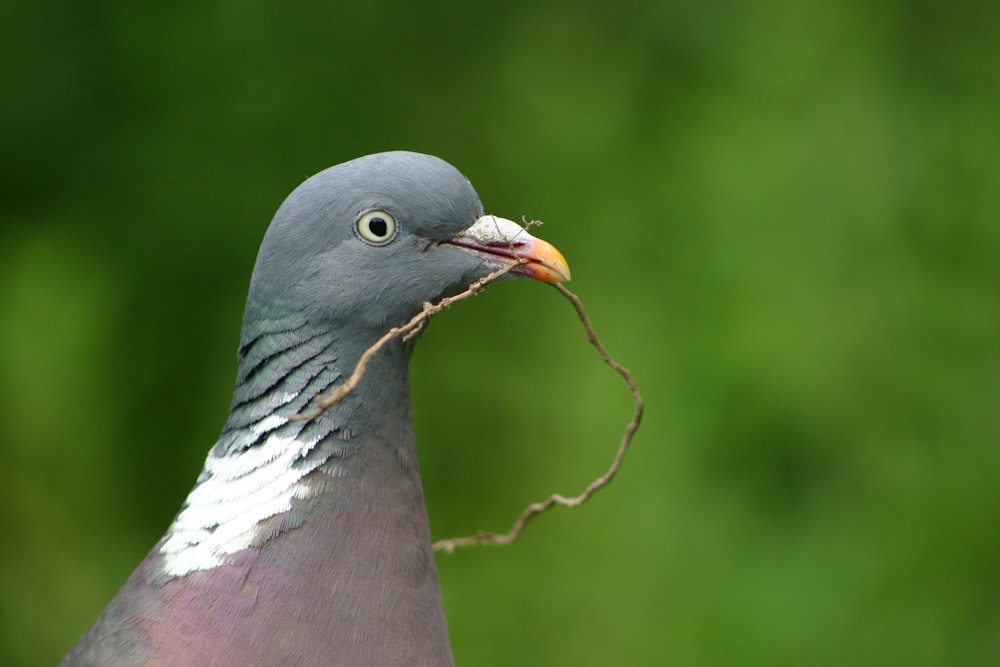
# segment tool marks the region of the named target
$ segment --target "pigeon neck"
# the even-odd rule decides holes
[[[232,555],[263,545],[278,535],[301,525],[314,497],[347,492],[350,487],[338,477],[362,478],[371,473],[369,456],[356,456],[367,445],[399,448],[398,460],[413,459],[413,467],[405,473],[420,483],[413,440],[408,374],[409,346],[390,345],[374,358],[362,383],[344,402],[309,421],[292,418],[313,409],[313,400],[330,392],[350,375],[366,344],[346,344],[344,332],[311,324],[297,317],[258,320],[244,328],[236,387],[229,417],[218,441],[209,454],[203,472],[159,548],[163,557],[161,574],[167,579],[217,568],[230,562]],[[389,424],[402,431],[388,433]]]

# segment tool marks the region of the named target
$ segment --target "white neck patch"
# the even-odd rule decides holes
[[[159,550],[164,557],[160,567],[165,574],[174,577],[183,576],[196,571],[210,570],[223,564],[225,556],[248,548],[254,544],[262,521],[290,510],[293,498],[307,498],[315,493],[301,480],[325,462],[320,459],[309,465],[295,465],[318,443],[319,437],[303,439],[278,435],[275,430],[289,422],[287,418],[272,414],[250,426],[247,441],[252,442],[262,435],[270,432],[265,441],[233,454],[221,455],[211,452],[206,461],[202,480],[190,493],[182,510],[168,530],[168,538]],[[282,405],[294,400],[298,394],[284,394]]]

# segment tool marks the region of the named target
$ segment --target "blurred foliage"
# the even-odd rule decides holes
[[[994,2],[508,2],[490,9],[462,2],[270,3],[79,3],[58,1],[5,5],[0,52],[0,192],[0,665],[53,665],[85,629],[166,527],[192,484],[228,406],[243,299],[257,245],[276,206],[309,173],[362,154],[399,147],[439,154],[471,177],[490,212],[548,221],[541,233],[564,251],[574,269],[574,282],[608,348],[634,371],[648,401],[648,416],[619,478],[587,506],[541,517],[514,548],[466,550],[438,560],[456,655],[461,665],[997,665],[1000,659],[1000,5]],[[626,389],[590,349],[568,304],[538,283],[502,284],[434,320],[414,359],[415,402],[433,530],[437,538],[506,527],[523,505],[554,491],[574,493],[605,468],[631,411]]]

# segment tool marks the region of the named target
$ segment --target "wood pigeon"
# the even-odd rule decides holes
[[[511,273],[549,282],[569,280],[568,264],[557,250],[506,219],[485,215],[475,189],[454,167],[437,158],[407,151],[369,155],[329,168],[304,181],[281,205],[264,237],[251,278],[240,343],[238,372],[229,416],[199,478],[172,524],[64,661],[63,665],[298,665],[449,665],[453,662],[432,549],[414,438],[408,369],[413,342],[394,341],[375,356],[359,386],[342,403],[311,420],[290,419],[349,377],[363,351],[392,327],[406,322],[428,301],[455,294],[517,256],[528,259]]]

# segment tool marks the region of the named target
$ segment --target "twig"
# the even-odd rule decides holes
[[[543,501],[534,503],[524,509],[507,534],[480,532],[473,536],[442,540],[433,544],[433,550],[451,553],[458,547],[481,545],[507,545],[517,540],[530,520],[555,506],[575,507],[585,502],[597,491],[610,483],[621,467],[641,420],[644,408],[643,399],[629,371],[612,358],[600,341],[578,297],[559,282],[552,285],[571,302],[586,330],[589,342],[597,349],[603,361],[623,377],[629,388],[635,403],[634,416],[626,428],[612,464],[605,473],[594,480],[577,496],[567,498],[560,494],[553,494]],[[490,284],[528,260],[517,255],[512,239],[508,248],[515,258],[501,268],[474,282],[465,291],[450,297],[444,297],[436,303],[424,302],[423,309],[404,324],[389,330],[363,353],[350,377],[328,395],[317,397],[313,411],[291,416],[290,420],[313,420],[337,405],[358,387],[373,357],[391,341],[401,337],[405,341],[416,335],[431,317],[457,302],[479,294]],[[526,222],[525,228],[542,224],[538,221]]]
[[[434,551],[443,551],[450,554],[458,547],[482,545],[507,545],[517,540],[530,520],[557,505],[568,507],[575,507],[587,501],[595,492],[609,484],[620,469],[634,436],[640,424],[645,404],[629,371],[612,358],[601,343],[578,297],[559,282],[552,285],[571,301],[587,332],[588,340],[598,351],[603,361],[623,377],[631,392],[635,405],[634,416],[626,428],[613,462],[605,473],[590,483],[580,495],[568,498],[559,494],[553,494],[543,501],[533,503],[524,509],[513,525],[510,531],[504,534],[480,532],[473,536],[441,540],[433,544]]]
[[[402,337],[404,341],[409,340],[418,333],[432,316],[448,308],[456,302],[475,296],[484,290],[488,284],[500,278],[528,260],[519,257],[471,284],[466,290],[453,296],[443,298],[435,303],[425,302],[421,311],[404,324],[391,329],[368,348],[363,353],[350,377],[341,385],[325,396],[316,397],[313,411],[292,415],[289,419],[293,421],[309,421],[318,417],[344,400],[349,394],[353,392],[361,381],[372,359],[386,345],[394,339]]]

